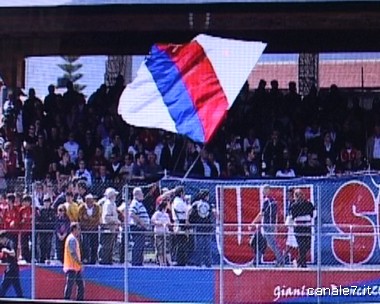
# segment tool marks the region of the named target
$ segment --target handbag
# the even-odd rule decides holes
[[[262,234],[259,229],[252,235],[252,236],[250,240],[250,245],[254,252],[259,252],[262,254],[264,254],[266,250],[267,246],[267,242],[265,237]]]

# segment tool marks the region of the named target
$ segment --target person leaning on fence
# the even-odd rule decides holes
[[[285,263],[289,263],[293,261],[293,259],[294,251],[298,252],[298,243],[295,236],[294,231],[294,221],[291,214],[290,213],[291,206],[292,206],[294,202],[293,195],[294,197],[293,191],[292,189],[288,189],[287,196],[287,211],[286,215],[285,226],[287,226],[288,231],[287,232],[286,246],[284,254],[284,259]]]
[[[32,220],[33,208],[34,208],[36,216],[38,213],[38,209],[32,206],[32,197],[29,195],[24,195],[22,199],[22,206],[20,209],[20,215],[21,221],[20,219],[21,241],[21,250],[22,258],[28,263],[30,263],[32,258],[31,253],[31,249],[29,245],[32,240]]]
[[[284,263],[282,255],[277,243],[275,232],[276,234],[277,214],[277,204],[273,197],[270,194],[270,185],[264,185],[262,189],[263,197],[263,202],[262,206],[261,211],[255,219],[251,222],[250,228],[251,228],[258,223],[262,222],[263,228],[262,230],[268,246],[274,252],[276,259],[276,266],[280,266]],[[261,251],[258,251],[258,256],[257,258],[260,263],[262,259],[262,255]]]
[[[174,223],[174,228],[173,230],[174,234],[173,241],[175,258],[177,266],[183,266],[187,265],[188,261],[188,235],[187,226],[188,206],[184,200],[185,195],[184,186],[179,186],[175,188],[175,197],[172,204],[172,216]]]
[[[295,225],[294,230],[295,236],[298,244],[299,250],[298,267],[306,268],[306,259],[307,253],[311,248],[312,228],[314,213],[315,208],[311,202],[305,199],[304,195],[301,189],[296,189],[294,192],[294,202],[290,208],[290,213]]]
[[[74,222],[70,224],[70,233],[66,239],[64,249],[64,257],[63,270],[65,273],[66,278],[66,282],[64,292],[64,299],[67,300],[71,299],[72,289],[75,282],[77,286],[77,295],[76,299],[79,301],[84,301],[84,284],[82,276],[82,265],[80,245],[80,227],[78,222]]]
[[[146,234],[149,229],[150,223],[150,219],[146,208],[143,203],[144,195],[141,188],[137,187],[133,189],[133,198],[130,205],[129,210],[129,221],[132,240],[134,244],[132,250],[132,266],[143,266],[145,240]]]
[[[167,211],[168,207],[168,199],[161,200],[161,202],[156,211],[151,218],[151,222],[154,226],[155,240],[156,253],[158,261],[160,266],[172,265],[171,254],[171,244],[170,231],[169,226],[171,225],[171,221],[169,215]]]
[[[36,223],[38,231],[38,236],[40,248],[39,257],[39,262],[42,263],[49,262],[51,258],[51,253],[53,234],[56,214],[54,210],[51,206],[51,200],[50,196],[46,195],[43,198],[43,205],[39,212],[39,215],[36,220]]]
[[[104,194],[105,198],[104,202],[102,203],[101,222],[100,248],[99,255],[100,264],[113,264],[113,252],[118,232],[118,229],[121,223],[118,217],[116,202],[116,198],[119,193],[115,189],[110,187],[111,188],[107,188]]]
[[[70,231],[70,220],[66,213],[66,209],[64,204],[60,204],[57,209],[57,213],[55,221],[55,225],[56,245],[56,253],[57,259],[63,263],[64,251],[64,247],[65,241]]]
[[[214,209],[209,200],[210,195],[208,189],[203,189],[198,192],[197,198],[192,204],[188,215],[190,224],[193,224],[195,233],[195,253],[194,251],[196,257],[195,262],[197,266],[202,266],[203,264],[207,267],[211,267],[212,258],[211,251],[212,233],[214,229],[212,214]]]
[[[13,285],[15,290],[17,298],[22,298],[23,294],[20,281],[19,272],[19,268],[17,260],[16,251],[17,244],[14,244],[12,240],[7,237],[6,231],[0,231],[0,258],[3,263],[7,263],[7,265],[0,288],[0,298],[4,298],[9,288]]]
[[[82,232],[83,263],[96,264],[98,257],[98,248],[99,244],[98,237],[98,229],[100,222],[101,213],[99,205],[95,202],[92,194],[87,194],[85,197],[85,202],[79,206],[79,222],[81,226]]]

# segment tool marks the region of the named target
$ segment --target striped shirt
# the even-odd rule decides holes
[[[135,199],[133,199],[130,205],[129,210],[129,214],[131,215],[132,213],[138,216],[143,223],[144,223],[145,227],[148,227],[150,224],[150,219],[147,211],[143,203],[138,201]],[[130,215],[129,220],[131,225],[136,225],[135,220]]]

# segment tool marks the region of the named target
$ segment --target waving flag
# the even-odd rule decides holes
[[[266,44],[259,42],[249,42],[209,36],[202,34],[194,38],[190,43],[179,45],[168,44],[170,45],[156,44],[152,47],[150,54],[142,64],[134,81],[126,87],[121,96],[118,110],[125,121],[132,125],[151,128],[158,128],[185,135],[197,142],[206,143],[210,140],[233,103],[265,48]]]

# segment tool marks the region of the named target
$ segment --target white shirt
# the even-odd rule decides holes
[[[164,234],[162,233],[169,232],[169,228],[168,226],[170,223],[170,218],[167,212],[160,211],[156,211],[153,215],[151,219],[151,221],[154,225],[154,232]]]
[[[177,221],[182,220],[186,220],[187,217],[188,207],[187,205],[182,198],[178,197],[175,197],[173,201],[172,208],[172,214],[173,220],[177,222]]]
[[[106,199],[103,204],[102,209],[101,223],[104,224],[114,224],[119,222],[118,217],[117,208],[115,202],[112,202],[108,199]]]
[[[380,159],[380,138],[376,138],[375,136],[374,142],[373,157],[375,159]]]
[[[68,152],[70,156],[70,161],[73,163],[75,163],[77,159],[78,155],[79,145],[75,141],[71,142],[69,141],[64,144],[64,147],[67,152],[68,150]]]
[[[82,172],[78,169],[76,172],[75,176],[78,177],[84,177],[86,180],[87,186],[91,186],[92,184],[92,177],[90,172],[86,169]]]
[[[188,210],[189,210],[188,206],[185,202],[181,197],[175,197],[173,201],[172,208],[172,217],[175,223],[174,228],[174,232],[177,232],[184,231],[183,226],[184,223],[187,218]]]
[[[285,178],[295,177],[295,173],[293,169],[290,169],[286,172],[281,171],[283,170],[278,170],[276,173],[276,177],[287,177]]]

